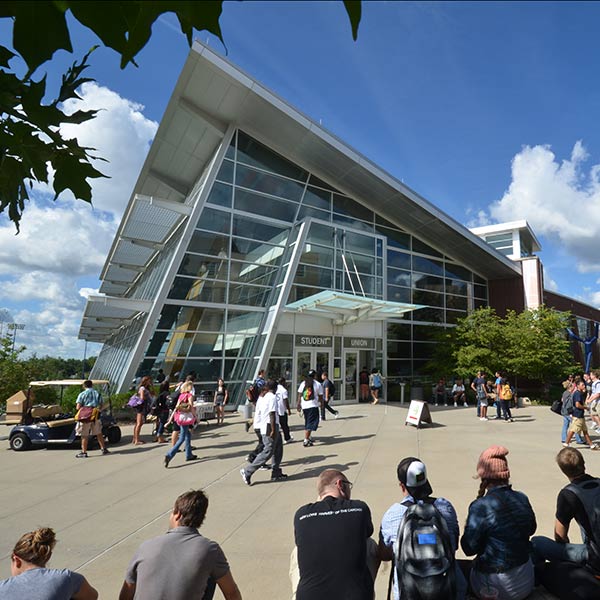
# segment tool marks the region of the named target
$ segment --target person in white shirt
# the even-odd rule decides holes
[[[273,456],[271,481],[283,481],[287,476],[282,471],[280,465],[283,454],[283,446],[279,426],[278,405],[276,393],[277,383],[270,379],[261,390],[260,395],[256,403],[255,423],[259,428],[262,436],[264,448],[251,464],[247,465],[239,471],[245,484],[251,485],[251,476]]]
[[[303,443],[304,447],[312,446],[313,444],[311,437],[312,432],[317,430],[319,422],[319,409],[323,402],[323,389],[321,383],[315,380],[316,372],[311,370],[308,375],[298,388],[298,397],[297,408],[298,412],[302,411],[304,415],[305,423],[304,441]]]
[[[294,439],[290,432],[288,421],[288,416],[290,416],[291,412],[288,399],[288,392],[286,388],[286,381],[283,377],[279,379],[276,393],[278,401],[278,412],[281,431],[283,435],[283,443],[287,444]]]
[[[454,407],[458,407],[458,403],[462,402],[464,407],[468,407],[466,399],[465,387],[461,378],[458,378],[452,388],[451,392],[453,399]]]

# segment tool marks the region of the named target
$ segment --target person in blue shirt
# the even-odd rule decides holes
[[[98,410],[95,419],[85,421],[78,423],[81,427],[81,451],[75,456],[78,458],[88,458],[88,444],[90,436],[96,436],[100,447],[102,455],[108,455],[109,451],[106,446],[102,432],[102,426],[99,412],[102,408],[102,399],[100,393],[93,389],[93,383],[90,379],[83,382],[84,390],[78,396],[76,403],[77,412],[83,407],[90,407]]]
[[[572,395],[573,407],[571,423],[568,431],[566,440],[562,445],[569,448],[571,440],[575,434],[579,434],[583,436],[588,445],[591,450],[600,450],[600,446],[593,443],[589,435],[585,421],[585,411],[586,385],[584,380],[576,377],[575,382],[576,388]]]
[[[406,512],[411,505],[431,498],[433,491],[428,479],[425,465],[417,457],[407,457],[400,462],[397,468],[397,475],[402,495],[402,500],[394,504],[387,510],[382,519],[379,535],[379,555],[382,561],[388,561],[393,560],[399,527],[403,520]],[[446,522],[454,551],[458,548],[459,530],[458,520],[455,509],[447,499],[439,497],[434,500],[433,504],[438,510]],[[464,599],[466,592],[466,581],[456,561],[456,599]],[[398,583],[396,570],[394,567],[393,596],[394,600],[399,600],[401,595]]]
[[[0,598],[15,600],[95,600],[99,597],[97,591],[91,586],[83,575],[66,569],[51,569],[45,568],[51,557],[56,541],[55,533],[51,528],[42,527],[34,531],[24,534],[17,542],[13,549],[11,556],[11,577],[0,582]]]

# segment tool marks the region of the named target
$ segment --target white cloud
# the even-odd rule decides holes
[[[95,161],[95,167],[111,178],[89,179],[92,189],[92,205],[74,199],[70,192],[64,192],[53,205],[48,199],[53,187],[36,185],[22,218],[20,234],[15,235],[15,228],[4,212],[0,218],[0,299],[10,310],[15,321],[25,324],[25,329],[17,334],[17,345],[26,344],[28,353],[82,357],[84,341],[76,340],[87,295],[97,291],[78,281],[87,276],[86,285],[92,283],[88,278],[99,276],[113,238],[158,125],[143,115],[143,106],[120,96],[112,90],[93,83],[85,83],[79,91],[82,100],[71,100],[65,103],[65,112],[99,109],[97,117],[83,124],[62,126],[61,133],[68,138],[76,138],[82,146],[95,148],[94,155],[102,157],[108,161]],[[99,345],[90,345],[97,351]]]
[[[512,182],[502,198],[490,206],[490,215],[499,222],[526,219],[536,233],[552,238],[557,241],[565,252],[575,257],[578,270],[583,273],[600,270],[600,254],[597,249],[597,241],[600,237],[600,165],[592,165],[586,173],[583,166],[589,155],[580,140],[574,145],[570,158],[560,162],[548,146],[526,146],[512,160]]]

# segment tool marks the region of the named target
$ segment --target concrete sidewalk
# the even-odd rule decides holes
[[[508,446],[513,486],[527,494],[537,516],[538,534],[552,535],[556,494],[567,482],[553,461],[560,446],[561,419],[544,406],[514,410],[515,423],[477,420],[474,408],[432,408],[435,424],[418,430],[405,424],[406,408],[393,405],[354,405],[340,407],[340,418],[325,421],[316,434],[317,443],[310,449],[301,445],[302,419],[294,414],[290,419],[296,441],[284,447],[283,469],[291,478],[283,483],[270,483],[268,472],[256,472],[251,488],[243,484],[239,471],[256,438],[244,432],[242,418],[228,415],[224,426],[200,425],[193,438],[199,460],[188,464],[180,453],[166,470],[163,465],[165,446],[150,443],[135,447],[130,444],[131,428],[124,428],[124,441],[103,457],[94,449],[87,460],[76,459],[74,449],[52,449],[17,453],[10,450],[7,441],[0,441],[0,526],[0,578],[8,577],[11,547],[22,533],[45,524],[57,530],[58,544],[50,566],[57,568],[67,567],[82,572],[99,591],[101,598],[117,598],[128,562],[141,542],[167,530],[169,513],[176,495],[193,488],[205,488],[210,498],[209,512],[201,533],[221,543],[245,600],[290,599],[289,558],[293,545],[293,514],[300,505],[315,500],[315,478],[324,468],[341,468],[354,484],[353,497],[366,501],[371,508],[376,535],[383,512],[401,496],[396,476],[396,465],[403,456],[417,455],[426,463],[435,495],[447,497],[455,505],[462,527],[470,503],[476,496],[479,482],[473,478],[479,453],[493,443]],[[600,475],[600,454],[582,448],[589,473]],[[377,598],[385,598],[390,567],[383,565],[376,581]],[[143,439],[149,440],[150,424],[141,431]],[[571,529],[575,540],[579,534],[576,527]]]

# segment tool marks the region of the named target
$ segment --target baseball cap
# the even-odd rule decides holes
[[[312,369],[308,372],[308,376],[314,378],[316,375],[316,371]]]
[[[426,465],[414,457],[407,457],[400,462],[397,471],[399,481],[405,485],[409,492],[415,499],[419,499],[427,497],[431,495],[433,490],[427,478]]]

